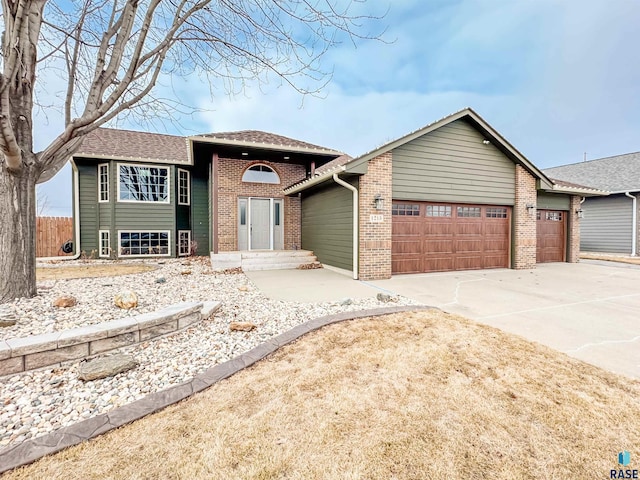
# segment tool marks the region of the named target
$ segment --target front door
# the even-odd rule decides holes
[[[284,248],[283,205],[283,200],[275,198],[264,198],[240,197],[238,201],[238,250],[280,250]]]
[[[251,198],[249,210],[250,212],[249,225],[250,247],[253,250],[262,250],[271,249],[271,230],[270,211],[271,199]]]

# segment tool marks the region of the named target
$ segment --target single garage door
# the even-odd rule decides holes
[[[566,260],[566,217],[567,212],[563,211],[549,210],[537,210],[537,243],[536,256],[537,263],[562,262]]]
[[[394,201],[392,210],[393,220],[392,249],[392,270],[394,274],[432,272],[509,267],[509,254],[511,223],[511,207],[503,206],[469,205],[422,202]]]

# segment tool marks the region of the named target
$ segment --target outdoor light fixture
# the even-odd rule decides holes
[[[536,206],[532,204],[527,204],[526,206],[527,210],[530,215],[534,215],[533,214],[536,210]]]
[[[482,143],[485,145],[489,145],[490,143],[490,141],[486,139],[484,139]]]
[[[242,152],[242,156],[248,156],[249,155],[248,152]]]
[[[580,219],[584,218],[584,213],[582,209],[580,208],[576,210],[577,217]]]
[[[382,194],[376,194],[374,198],[374,206],[376,210],[382,210],[384,207],[384,201],[381,195]]]

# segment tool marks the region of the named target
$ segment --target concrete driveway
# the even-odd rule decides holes
[[[299,301],[339,300],[346,297],[372,296],[381,291],[396,293],[465,317],[511,332],[612,371],[640,379],[640,267],[608,262],[584,261],[578,264],[557,263],[540,265],[534,270],[492,270],[396,276],[389,280],[369,282],[357,282],[329,270],[263,272],[250,272],[250,277],[270,297],[292,300],[299,296]]]

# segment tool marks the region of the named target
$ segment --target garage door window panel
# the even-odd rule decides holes
[[[481,218],[481,207],[457,207],[457,216],[460,218]]]
[[[392,215],[397,216],[420,216],[420,204],[393,204],[392,209]]]
[[[452,207],[448,205],[426,205],[426,217],[439,217],[452,218]]]

